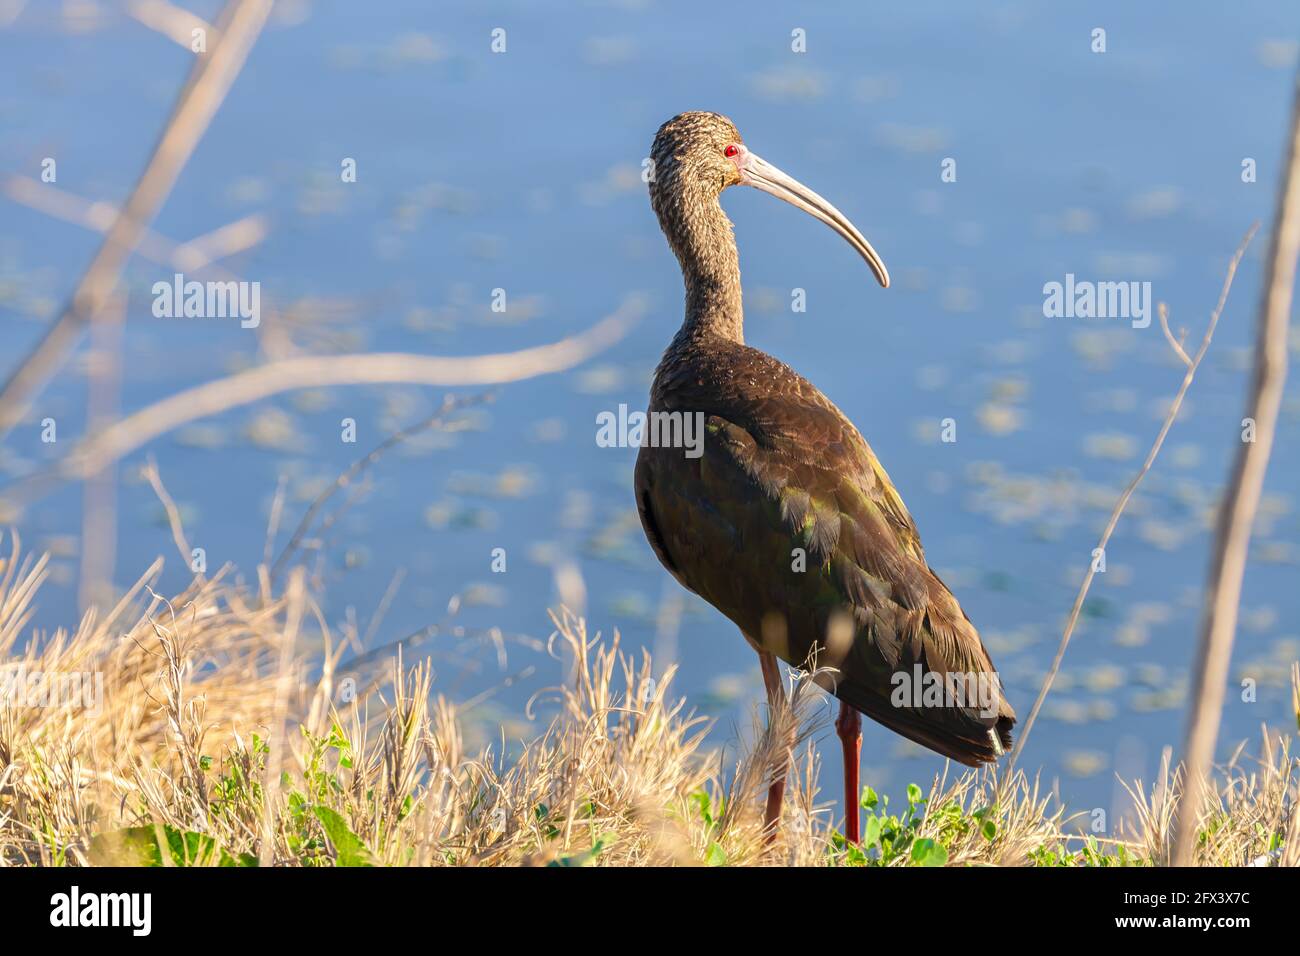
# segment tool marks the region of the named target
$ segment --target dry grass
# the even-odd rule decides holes
[[[558,613],[551,650],[571,667],[566,682],[532,704],[553,717],[538,738],[466,754],[454,705],[436,693],[428,666],[393,660],[390,680],[374,695],[346,702],[336,642],[296,573],[288,574],[283,594],[272,595],[265,573],[256,592],[233,583],[228,569],[167,600],[151,592],[162,563],[153,566],[114,610],[87,614],[75,631],[22,639],[46,571],[46,559],[25,557],[14,539],[0,566],[0,658],[46,675],[88,672],[102,676],[102,708],[37,706],[11,692],[0,708],[0,858],[5,864],[84,865],[98,863],[341,865],[711,865],[1107,864],[1163,862],[1168,851],[1179,774],[1167,770],[1154,789],[1132,784],[1140,815],[1135,831],[1110,840],[1075,836],[1071,818],[1027,776],[966,772],[933,780],[927,794],[913,787],[907,809],[871,805],[864,820],[868,851],[845,845],[816,786],[819,694],[806,677],[795,681],[789,713],[756,716],[755,729],[732,758],[704,749],[706,723],[672,692],[672,668],[653,681],[651,660],[587,632],[583,620]],[[1197,862],[1212,865],[1295,862],[1297,760],[1288,741],[1267,745],[1257,767],[1227,766],[1205,808]],[[781,836],[769,847],[762,836],[762,796],[774,768],[788,764],[787,798]],[[319,681],[304,679],[308,656],[326,661]]]

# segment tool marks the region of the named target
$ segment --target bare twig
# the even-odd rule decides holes
[[[1300,784],[1293,788],[1290,804],[1290,820],[1279,865],[1285,868],[1300,866]],[[1292,705],[1298,729],[1300,727],[1300,662],[1294,662],[1291,671]]]
[[[212,45],[217,39],[216,32],[202,19],[189,11],[162,0],[131,0],[127,7],[128,14],[142,24],[165,36],[184,48],[193,51],[194,32],[199,29],[207,34],[207,43]]]
[[[280,797],[282,770],[288,750],[287,721],[291,697],[298,682],[299,675],[295,666],[296,646],[305,609],[310,605],[307,596],[304,571],[299,567],[290,575],[285,593],[285,617],[283,625],[272,629],[280,651],[275,687],[271,727],[267,742],[269,752],[266,757],[266,793],[258,852],[259,866],[271,865],[275,856],[275,811]]]
[[[298,550],[320,511],[337,492],[350,486],[356,478],[393,446],[422,431],[443,425],[452,413],[463,408],[491,400],[491,395],[477,395],[464,398],[446,396],[439,410],[424,420],[392,434],[366,455],[355,462],[312,502],[286,545],[269,570],[272,581],[277,577],[286,561]]]
[[[188,566],[193,562],[192,550],[186,536],[180,511],[164,484],[155,460],[150,456],[148,462],[140,472],[148,480],[164,509],[173,539],[183,562]]]
[[[219,260],[229,258],[256,246],[266,239],[268,228],[265,216],[252,213],[182,243],[173,240],[151,229],[142,229],[134,254],[146,260],[185,272],[201,273]],[[0,180],[0,190],[12,201],[60,221],[79,226],[102,235],[110,231],[120,213],[119,208],[105,201],[90,201],[78,195],[28,177],[12,174]],[[236,278],[232,272],[214,271],[212,276],[223,280]]]
[[[1194,852],[1206,782],[1216,744],[1251,533],[1272,448],[1287,369],[1288,328],[1300,242],[1300,77],[1297,73],[1288,151],[1278,198],[1258,323],[1254,370],[1246,411],[1254,426],[1254,440],[1241,442],[1220,511],[1211,566],[1209,571],[1195,671],[1192,702],[1184,748],[1187,772],[1172,859],[1174,865],[1189,866]]]
[[[1161,325],[1175,350],[1186,363],[1185,375],[1158,434],[1137,474],[1133,477],[1117,501],[1098,543],[1098,548],[1104,551],[1131,497],[1152,466],[1177,416],[1187,392],[1208,349],[1231,287],[1236,270],[1258,226],[1254,224],[1246,234],[1229,264],[1218,302],[1211,316],[1199,348],[1194,357],[1188,359],[1185,351],[1168,332],[1167,315],[1162,303],[1160,309]],[[1091,561],[1078,591],[1054,659],[1013,750],[1008,767],[1008,778],[1023,749],[1044,701],[1052,686],[1075,628],[1095,574],[1095,564]]]
[[[278,533],[285,502],[287,483],[287,476],[282,473],[278,479],[269,514],[265,537],[262,564],[266,566],[270,564],[275,539]]]
[[[83,611],[92,606],[108,604],[111,600],[117,543],[117,476],[115,466],[108,466],[87,477],[83,490],[81,557],[79,581],[79,603]],[[121,378],[121,338],[126,309],[126,294],[117,294],[105,307],[101,319],[92,331],[87,367],[87,430],[93,432],[109,424],[118,414]]]
[[[1187,354],[1183,346],[1183,339],[1185,339],[1185,330],[1180,330],[1182,334],[1179,339],[1175,339],[1168,325],[1168,311],[1165,303],[1161,302],[1158,306],[1158,313],[1162,330],[1169,344],[1185,365],[1190,366],[1193,362]]]
[[[178,242],[151,229],[143,229],[134,253],[139,258],[181,272],[222,282],[243,281],[240,275],[219,265],[218,261],[246,251],[262,243],[269,229],[263,216],[254,213],[183,242]],[[58,220],[102,234],[110,231],[119,214],[118,207],[102,200],[94,201],[28,177],[10,175],[0,178],[0,191],[13,201]],[[261,322],[253,329],[265,351],[273,355],[284,350],[285,334],[279,321],[282,313],[264,293],[261,302]]]
[[[0,436],[5,435],[26,411],[31,398],[75,346],[87,324],[94,321],[118,282],[123,267],[172,187],[240,71],[271,10],[272,0],[230,0],[216,25],[221,39],[210,52],[197,58],[147,166],[58,320],[52,324],[31,354],[19,366],[0,389]]]
[[[639,296],[629,296],[617,311],[583,332],[559,341],[514,352],[462,357],[444,357],[394,353],[305,356],[273,361],[236,374],[184,390],[132,414],[83,442],[52,468],[15,482],[5,489],[5,498],[17,503],[36,500],[60,481],[78,480],[180,425],[275,395],[299,389],[368,384],[404,384],[454,387],[501,384],[566,370],[587,360],[623,337],[645,308]]]

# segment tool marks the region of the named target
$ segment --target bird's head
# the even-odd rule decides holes
[[[685,220],[708,204],[715,204],[723,189],[737,185],[753,186],[791,204],[830,226],[857,251],[870,267],[883,288],[889,286],[889,274],[881,258],[857,228],[826,199],[758,156],[745,145],[737,128],[729,118],[713,112],[694,111],[680,114],[660,126],[651,149],[650,198],[665,231],[672,239]]]

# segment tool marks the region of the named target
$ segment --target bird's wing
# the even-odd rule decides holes
[[[895,673],[983,675],[996,682],[994,667],[975,630],[948,589],[928,567],[914,522],[872,451],[853,425],[827,399],[784,391],[708,415],[703,455],[693,462],[678,449],[643,449],[637,476],[638,504],[647,533],[662,561],[684,585],[699,593],[739,624],[748,636],[795,666],[803,666],[814,649],[837,670],[835,693],[863,712],[912,739],[970,764],[997,757],[998,746],[1009,743],[1014,714],[997,688],[991,707],[914,708],[894,705]],[[827,646],[825,638],[835,616],[849,615],[852,640],[844,647]],[[764,622],[774,614],[785,621],[772,647]],[[993,746],[987,731],[996,727],[1000,743]]]

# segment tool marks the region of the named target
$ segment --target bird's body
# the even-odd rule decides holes
[[[635,491],[643,528],[658,558],[682,585],[701,596],[735,623],[763,659],[769,695],[781,692],[772,655],[793,666],[826,669],[825,685],[842,701],[840,732],[846,747],[846,783],[856,792],[858,711],[937,752],[972,765],[995,759],[1009,743],[1014,714],[1001,692],[991,660],[951,592],[928,566],[915,525],[888,477],[857,428],[817,388],[777,359],[744,344],[738,255],[730,224],[717,199],[727,185],[755,185],[815,215],[851,242],[887,287],[888,275],[873,248],[831,204],[748,151],[729,119],[710,113],[686,113],[665,123],[654,140],[651,202],[681,266],[686,290],[686,316],[655,373],[648,412],[688,414],[704,424],[703,449],[642,445],[636,466]],[[933,699],[899,695],[899,674],[909,683],[930,674],[985,678],[978,698],[936,706]],[[848,830],[856,840],[856,809]],[[777,812],[781,793],[774,782]]]
[[[859,430],[817,389],[780,361],[756,349],[718,337],[702,336],[673,343],[658,369],[651,392],[650,412],[701,413],[705,426],[702,455],[692,458],[673,448],[644,446],[639,453],[635,481],[638,508],[646,534],[660,561],[681,582],[732,620],[756,649],[769,652],[792,666],[806,667],[816,646],[825,645],[816,662],[834,667],[833,690],[841,700],[906,737],[969,765],[998,756],[988,730],[997,728],[1000,746],[1009,746],[1014,713],[999,694],[992,714],[981,716],[978,708],[893,707],[893,673],[912,675],[918,663],[926,673],[993,674],[993,666],[974,629],[947,588],[928,567],[914,522]],[[853,631],[843,649],[827,641],[837,614]]]

